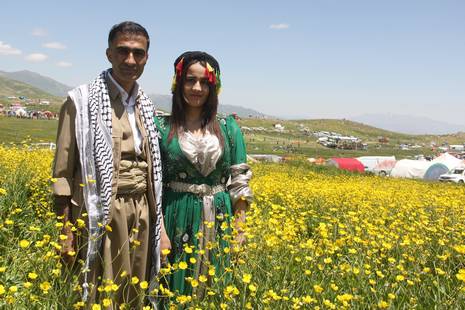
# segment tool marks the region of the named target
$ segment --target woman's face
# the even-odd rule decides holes
[[[189,68],[187,69],[185,81],[183,88],[183,95],[188,107],[193,108],[201,108],[205,103],[208,97],[209,93],[209,85],[208,78],[205,73],[205,67],[201,65],[202,64],[198,62],[189,66]]]

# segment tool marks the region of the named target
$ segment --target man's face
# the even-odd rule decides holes
[[[128,92],[133,88],[134,83],[142,74],[148,58],[147,47],[147,40],[143,35],[118,33],[116,37],[106,51],[107,58],[112,63],[112,77]]]

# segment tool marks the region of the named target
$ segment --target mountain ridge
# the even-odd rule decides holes
[[[348,119],[379,128],[391,131],[407,134],[421,134],[430,135],[451,134],[461,132],[465,132],[465,125],[452,124],[445,122],[435,120],[425,117],[410,115],[371,113],[348,118]],[[0,78],[16,81],[16,84],[2,82],[1,86],[10,85],[7,91],[0,94],[7,97],[18,93],[18,89],[23,91],[23,95],[36,99],[52,99],[53,104],[58,104],[62,103],[64,98],[72,87],[63,84],[51,78],[32,71],[26,70],[12,72],[0,71]],[[250,108],[240,106],[219,104],[219,113],[226,114],[230,114],[235,113],[241,117],[284,119],[285,117],[270,116]],[[157,108],[167,112],[171,111],[171,95],[149,94],[155,103]],[[17,83],[23,83],[35,89],[35,90],[23,85]],[[0,101],[5,102],[5,97]],[[17,85],[12,88],[13,84]]]
[[[221,104],[219,104],[218,109],[219,113],[227,115],[235,113],[240,117],[265,118],[269,118],[272,116],[268,116],[260,112],[253,109],[247,108],[240,106]],[[148,96],[152,99],[157,109],[167,112],[171,112],[172,100],[172,95],[149,94]]]
[[[379,128],[392,131],[418,135],[438,135],[465,132],[465,125],[453,124],[447,122],[439,121],[426,117],[410,115],[374,113],[363,114],[349,119]]]
[[[51,78],[32,71],[25,70],[10,72],[0,71],[0,75],[8,78],[14,80],[28,84],[57,97],[63,97],[67,96],[67,92],[72,89],[72,87],[59,82]]]

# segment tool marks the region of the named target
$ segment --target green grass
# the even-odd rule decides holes
[[[31,142],[55,142],[56,138],[56,133],[58,124],[58,120],[48,120],[22,119],[11,117],[0,117],[0,143],[7,144],[11,143],[18,144],[30,139]]]

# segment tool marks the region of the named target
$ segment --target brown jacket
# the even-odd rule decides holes
[[[68,97],[61,109],[57,134],[57,138],[55,159],[53,167],[53,177],[57,180],[52,184],[52,189],[55,199],[55,203],[57,208],[70,204],[74,206],[72,214],[76,214],[74,208],[79,207],[80,210],[84,206],[81,168],[75,133],[75,125],[76,109],[72,100]],[[121,100],[121,95],[118,89],[111,80],[107,77],[108,90],[112,108],[112,130],[113,152],[113,162],[112,201],[114,201],[117,192],[119,165],[121,158],[121,153],[127,150],[123,149],[135,146],[121,143],[123,134],[120,123],[121,121],[128,122],[127,114]],[[138,108],[136,106],[136,121],[142,135],[143,147],[145,149],[146,159],[148,166],[148,182],[147,182],[149,206],[152,219],[155,219],[155,196],[153,191],[152,172],[152,163],[150,155],[149,140],[145,129],[142,122]]]

